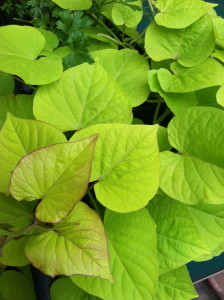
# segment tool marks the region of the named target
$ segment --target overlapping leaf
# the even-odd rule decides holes
[[[223,86],[218,90],[217,95],[217,100],[218,104],[224,107],[224,86]]]
[[[149,93],[149,88],[147,80],[147,72],[149,69],[148,63],[146,59],[138,54],[136,51],[125,49],[120,51],[112,49],[97,51],[92,53],[93,58],[97,60],[102,66],[120,85],[124,90],[128,96],[130,101],[134,107],[139,105],[143,103],[146,99]]]
[[[0,185],[0,192],[4,193],[9,195],[8,187],[9,187],[11,173],[21,158],[34,150],[57,143],[63,142],[67,141],[64,135],[59,131],[53,127],[45,123],[37,121],[31,120],[25,120],[14,117],[9,114],[0,132],[0,174],[1,178]]]
[[[7,73],[19,76],[28,84],[41,85],[56,81],[62,74],[63,69],[61,59],[54,57],[44,57],[37,59],[44,47],[46,43],[44,36],[36,29],[32,27],[26,26],[8,25],[0,28],[0,70]]]
[[[18,231],[28,226],[32,223],[33,216],[33,212],[32,212],[35,205],[35,203],[20,202],[17,201],[11,197],[6,197],[5,195],[1,194],[0,195],[0,225],[5,224],[9,225],[10,227],[9,229],[14,231]],[[0,231],[0,235],[4,234],[5,235],[9,235],[9,232],[1,230]],[[4,226],[0,226],[3,227],[4,230]]]
[[[85,291],[106,300],[128,299],[131,300],[150,300],[154,299],[158,280],[158,266],[156,250],[156,228],[154,223],[145,208],[137,212],[126,214],[120,214],[111,212],[107,209],[104,222],[108,238],[110,261],[114,283],[112,284],[106,281],[95,278],[80,276],[73,276],[72,280]]]
[[[64,220],[58,223],[53,229],[40,234],[31,236],[26,244],[25,253],[32,264],[43,272],[51,276],[54,276],[63,274],[67,276],[77,274],[81,274],[89,276],[95,276],[112,281],[109,263],[107,244],[104,228],[100,218],[95,211],[89,208],[86,204],[79,202],[68,217]]]
[[[191,204],[220,204],[224,203],[223,197],[224,189],[224,163],[223,151],[219,151],[224,147],[224,137],[222,133],[224,129],[224,111],[210,107],[195,107],[187,110],[175,117],[171,122],[168,127],[169,142],[180,153],[165,152],[161,153],[161,169],[160,186],[164,192],[173,198],[180,201]]]
[[[71,299],[80,300],[99,300],[99,298],[95,296],[88,294],[77,286],[68,278],[60,278],[54,282],[50,290],[51,300],[67,300]]]
[[[14,198],[18,200],[23,200],[32,201],[36,199],[42,199],[36,210],[36,217],[43,222],[53,223],[58,222],[67,216],[80,199],[85,195],[88,185],[90,176],[92,161],[92,157],[97,137],[93,136],[82,141],[58,144],[43,148],[33,152],[22,158],[12,173],[11,182],[9,189]]]
[[[41,52],[40,55],[44,55],[46,56],[52,53],[54,49],[58,47],[59,41],[57,35],[50,31],[45,30],[41,28],[37,28],[38,31],[43,35],[45,39],[45,43],[44,47]]]
[[[92,0],[60,0],[51,0],[54,2],[59,6],[63,8],[63,9],[76,10],[84,10],[89,9],[92,5]]]
[[[0,256],[0,264],[3,264],[9,266],[22,266],[30,264],[26,256],[25,255],[24,249],[28,238],[29,237],[25,236],[18,239],[14,239],[6,243],[2,249],[2,256]]]
[[[132,119],[131,105],[126,94],[115,80],[97,63],[90,65],[86,63],[65,71],[63,75],[59,81],[42,87],[37,92],[34,99],[34,114],[37,119],[45,121],[53,125],[63,131],[76,130],[98,123],[108,123],[112,122],[131,123]]]
[[[99,136],[95,151],[94,152],[93,167],[91,177],[91,181],[98,181],[94,186],[97,199],[105,206],[113,211],[122,212],[128,212],[137,210],[144,207],[155,194],[158,188],[159,176],[159,163],[157,139],[157,132],[158,126],[111,124],[99,124],[87,128],[76,133],[70,140],[78,140],[89,136],[95,134]]]
[[[163,91],[158,80],[157,74],[157,70],[150,70],[148,74],[149,85],[151,90],[160,94],[164,99],[167,105],[174,114],[181,112],[181,110],[191,107],[196,106],[197,104],[197,99],[194,93],[193,92],[189,93],[168,93]]]
[[[143,13],[141,9],[142,8],[142,4],[140,0],[138,0],[131,2],[130,5],[125,5],[121,3],[116,3],[113,5],[112,12],[112,18],[113,22],[117,25],[124,25],[130,28],[132,28],[136,26],[141,20],[143,15]],[[135,6],[139,8],[137,10],[130,6]]]
[[[179,268],[160,276],[159,280],[159,284],[155,299],[158,300],[185,300],[194,299],[198,297],[188,273],[186,266],[184,266]]]
[[[224,249],[223,237],[224,231],[224,205],[210,205],[192,206],[181,203],[172,199],[163,193],[162,193],[153,199],[148,206],[150,213],[154,220],[157,226],[158,244],[158,256],[160,264],[160,273],[162,274],[184,265],[185,264],[193,260],[201,261],[202,260],[210,259],[214,256],[219,255]]]
[[[222,48],[224,49],[224,19],[220,17],[216,17],[214,18],[213,19],[214,29],[216,40],[216,44]]]
[[[210,16],[206,15],[197,21],[190,26],[186,28],[182,29],[172,29],[157,25],[155,22],[150,25],[147,30],[145,40],[145,47],[148,54],[153,60],[158,61],[169,59],[177,60],[180,64],[186,67],[192,67],[201,63],[210,56],[213,51],[215,44],[215,38],[212,20]]]
[[[20,271],[10,270],[5,271],[0,277],[0,292],[3,296],[5,300],[15,300],[13,299],[22,300],[36,300],[35,292],[31,274],[29,269],[26,266],[25,270],[23,267]]]
[[[165,69],[159,69],[157,72],[159,82],[163,90],[167,92],[178,93],[185,93],[194,91],[213,86],[223,85],[224,81],[224,67],[218,62],[215,59],[209,58],[199,65],[191,68],[187,68],[180,65],[176,62],[171,64],[172,73]]]
[[[8,95],[13,93],[14,89],[14,81],[13,76],[10,75],[2,72],[0,72],[0,97]]]
[[[17,117],[29,119],[34,119],[33,112],[33,96],[29,95],[21,94],[15,95],[11,94],[3,97],[0,97],[0,128],[2,127],[6,119],[7,115],[9,112],[15,116]]]
[[[190,25],[196,21],[201,17],[207,13],[211,8],[216,6],[218,6],[212,3],[206,3],[205,1],[197,0],[168,0],[170,1],[164,0],[157,0],[155,4],[160,11],[155,17],[156,22],[160,25],[170,28],[184,28]]]

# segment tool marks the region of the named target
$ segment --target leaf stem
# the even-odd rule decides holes
[[[155,113],[153,119],[153,124],[157,124],[157,120],[159,111],[162,101],[160,99],[156,107]]]
[[[167,107],[165,111],[156,121],[156,123],[160,124],[171,112]]]
[[[92,195],[91,193],[91,189],[92,189],[94,185],[90,186],[90,187],[87,192],[88,195],[91,203],[100,217],[102,218],[101,214],[97,205],[96,201]]]
[[[30,21],[25,20],[17,18],[13,18],[13,20],[22,22],[30,24],[32,24],[32,22]]]
[[[149,7],[153,15],[155,12],[155,11],[152,4],[151,0],[147,0],[149,5]]]

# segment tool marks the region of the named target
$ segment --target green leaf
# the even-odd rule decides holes
[[[135,10],[129,6],[121,3],[115,3],[112,9],[112,18],[113,22],[117,25],[124,25],[127,27],[132,28],[136,26],[141,20],[143,15],[142,9],[140,10]],[[142,4],[140,0],[137,0],[133,2],[133,4],[138,6],[138,7],[142,8]]]
[[[84,10],[89,9],[92,5],[92,0],[60,0],[51,0],[56,4],[64,9],[75,10]]]
[[[190,277],[189,276],[186,266],[184,266],[179,268],[160,276],[159,280],[159,284],[155,299],[158,300],[185,300],[194,299],[198,296],[195,290]]]
[[[0,194],[0,217],[1,223],[5,223],[11,225],[10,229],[14,231],[18,231],[28,226],[32,223],[33,215],[33,209],[35,205],[35,203],[28,203],[24,201],[20,202],[17,201],[11,197],[7,197],[2,194]],[[0,236],[1,234],[2,233],[0,229]],[[7,232],[3,233],[8,235]]]
[[[158,141],[159,149],[160,152],[168,150],[171,150],[172,148],[170,144],[169,145],[168,137],[167,128],[163,127],[164,126],[159,126],[157,133],[157,137]]]
[[[13,76],[10,75],[2,72],[0,72],[0,97],[3,96],[5,96],[13,93],[14,89],[14,84],[15,86]]]
[[[28,238],[27,236],[21,238],[12,240],[6,243],[2,249],[2,256],[0,256],[0,264],[3,264],[9,266],[23,266],[29,264],[29,262],[26,256],[25,255],[24,249]]]
[[[221,62],[224,62],[224,51],[214,51],[216,52],[212,53],[212,56],[219,59]]]
[[[31,274],[26,271],[20,272],[22,271],[9,270],[4,272],[3,273],[0,278],[0,291],[2,294],[5,300],[36,300],[35,292]]]
[[[218,5],[211,3],[207,3],[203,1],[199,0],[168,0],[170,1],[164,0],[157,0],[155,3],[156,6],[160,11],[155,17],[156,22],[160,25],[170,28],[183,28],[187,27],[196,21],[201,17],[206,14],[209,10]]]
[[[216,39],[216,44],[222,48],[223,50],[224,48],[224,19],[220,17],[214,17],[216,18],[212,18],[214,26],[214,30]]]
[[[89,208],[86,204],[79,202],[68,217],[64,220],[55,225],[53,229],[38,235],[34,235],[30,237],[26,245],[25,252],[29,260],[34,266],[50,276],[63,275],[68,276],[77,274],[81,274],[89,276],[96,276],[111,281],[112,279],[110,270],[106,236],[105,234],[104,227],[100,218],[95,211]]]
[[[191,261],[207,255],[211,254],[206,244],[209,243],[209,239],[206,241],[214,232],[212,228],[212,234],[209,234],[210,226],[207,222],[209,220],[214,224],[218,218],[216,219],[212,216],[207,218],[205,214],[200,214],[200,210],[196,212],[196,217],[191,215],[191,213],[195,208],[183,204],[170,198],[164,194],[159,194],[149,203],[148,207],[149,211],[157,226],[157,243],[160,274],[163,274],[172,270],[180,267]],[[204,230],[208,234],[205,236],[201,235],[198,229],[201,226],[207,226]],[[203,219],[201,221],[203,225],[198,226],[196,222],[198,217]],[[219,228],[219,232],[224,230],[217,225],[216,224],[215,229]]]
[[[168,127],[168,135],[171,146],[178,150],[178,153],[166,152],[161,153],[161,167],[160,186],[163,191],[171,197],[182,202],[192,204],[220,204],[224,203],[223,197],[224,189],[224,159],[223,152],[219,150],[224,146],[224,138],[222,132],[224,129],[224,111],[210,107],[195,107],[187,110],[172,119]]]
[[[147,61],[144,57],[139,55],[136,51],[128,49],[120,50],[108,49],[91,53],[94,59],[96,59],[101,65],[121,86],[128,96],[131,103],[133,107],[138,106],[146,100],[149,93],[149,88],[147,80],[147,71],[149,70],[149,66]]]
[[[45,121],[53,125],[62,131],[75,130],[81,129],[97,123],[110,123],[114,122],[125,123],[131,123],[132,119],[131,105],[126,94],[115,80],[98,64],[90,65],[86,63],[65,71],[59,81],[42,87],[37,92],[34,99],[34,114],[37,119]]]
[[[196,91],[195,90],[195,95],[197,99],[197,105],[200,106],[209,106],[218,108],[222,108],[221,107],[217,102],[216,95],[220,87],[218,86],[213,86],[215,87],[211,87],[204,89]]]
[[[198,65],[204,61],[210,56],[213,51],[215,44],[215,39],[213,25],[211,17],[205,15],[197,21],[190,26],[186,28],[182,29],[171,29],[163,27],[158,25],[154,22],[148,27],[145,38],[145,47],[148,54],[153,60],[158,61],[169,59],[177,60],[180,64],[186,67],[192,67]]]
[[[38,199],[42,199],[36,210],[36,218],[42,222],[53,223],[59,222],[69,214],[73,208],[82,198],[85,194],[88,186],[91,169],[93,151],[97,140],[97,136],[93,136],[82,141],[58,144],[43,148],[33,152],[22,158],[14,170],[11,177],[11,181],[9,189],[13,197],[18,200],[23,200],[32,201]]]
[[[144,207],[155,194],[158,188],[159,174],[159,161],[157,139],[157,132],[158,126],[142,125],[106,124],[98,124],[90,127],[76,133],[70,140],[78,140],[94,134],[99,136],[94,155],[92,172],[91,177],[91,181],[97,181],[94,187],[97,199],[106,207],[114,211],[123,213],[137,210]]]
[[[159,69],[157,72],[159,82],[163,90],[167,92],[178,93],[183,93],[190,92],[201,89],[213,86],[222,85],[224,82],[224,67],[218,62],[211,58],[209,58],[199,65],[191,68],[187,68],[180,65],[176,62],[171,64],[172,73],[165,69]]]
[[[222,106],[224,107],[224,86],[223,86],[218,90],[217,95],[217,103]]]
[[[9,195],[8,187],[10,183],[10,179],[11,173],[21,158],[34,150],[54,144],[67,141],[64,135],[52,126],[45,123],[39,121],[29,120],[20,119],[8,114],[6,121],[2,128],[0,132],[0,174],[1,178],[0,185],[0,192],[4,193]]]
[[[163,91],[158,80],[157,71],[158,70],[152,70],[148,72],[148,76],[149,84],[151,91],[159,93],[160,96],[163,97],[167,105],[174,114],[178,114],[180,112],[184,109],[198,105],[197,104],[197,99],[194,93],[168,93]]]
[[[116,300],[120,299],[137,300],[150,300],[154,299],[158,281],[158,268],[156,244],[156,227],[146,209],[143,209],[136,212],[127,214],[119,214],[106,210],[104,222],[107,234],[109,247],[110,263],[112,267],[112,273],[114,280],[113,284],[97,278],[93,278],[82,276],[74,276],[70,279],[84,290],[89,293],[99,297],[105,300]]]
[[[46,42],[44,36],[35,28],[27,26],[8,25],[0,28],[0,70],[7,73],[19,76],[28,84],[41,85],[56,81],[61,76],[63,69],[61,59],[54,57],[44,57],[37,59],[44,48]]]
[[[60,278],[54,282],[50,290],[51,300],[73,300],[71,299],[80,300],[99,300],[99,298],[86,293],[86,292],[81,289],[76,285],[68,278]]]
[[[44,47],[41,52],[40,55],[46,55],[46,56],[53,52],[54,49],[58,47],[59,41],[58,37],[53,32],[45,30],[41,28],[37,28],[37,29],[44,37],[46,42]]]
[[[20,95],[15,95],[11,94],[3,97],[0,97],[0,128],[2,127],[6,119],[8,111],[12,114],[17,117],[29,119],[34,119],[33,112],[33,96],[29,95],[22,94]]]

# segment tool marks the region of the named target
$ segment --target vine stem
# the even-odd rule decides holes
[[[171,112],[169,109],[166,109],[164,113],[156,120],[156,123],[160,124]]]
[[[155,11],[152,4],[151,0],[147,0],[151,11],[154,15],[154,13]]]

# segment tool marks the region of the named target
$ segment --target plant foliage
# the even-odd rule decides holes
[[[207,260],[224,252],[224,110],[224,20],[216,15],[213,4],[200,0],[166,0],[148,1],[152,14],[140,0],[89,0],[19,1],[7,0],[0,9],[9,17],[14,14],[17,25],[10,25],[6,22],[0,29],[0,241],[0,300],[35,300],[29,263],[51,277],[60,276],[53,284],[50,291],[52,300],[86,299],[91,300],[189,300],[197,297],[185,265],[190,262]],[[139,33],[138,24],[147,19],[147,26]]]

